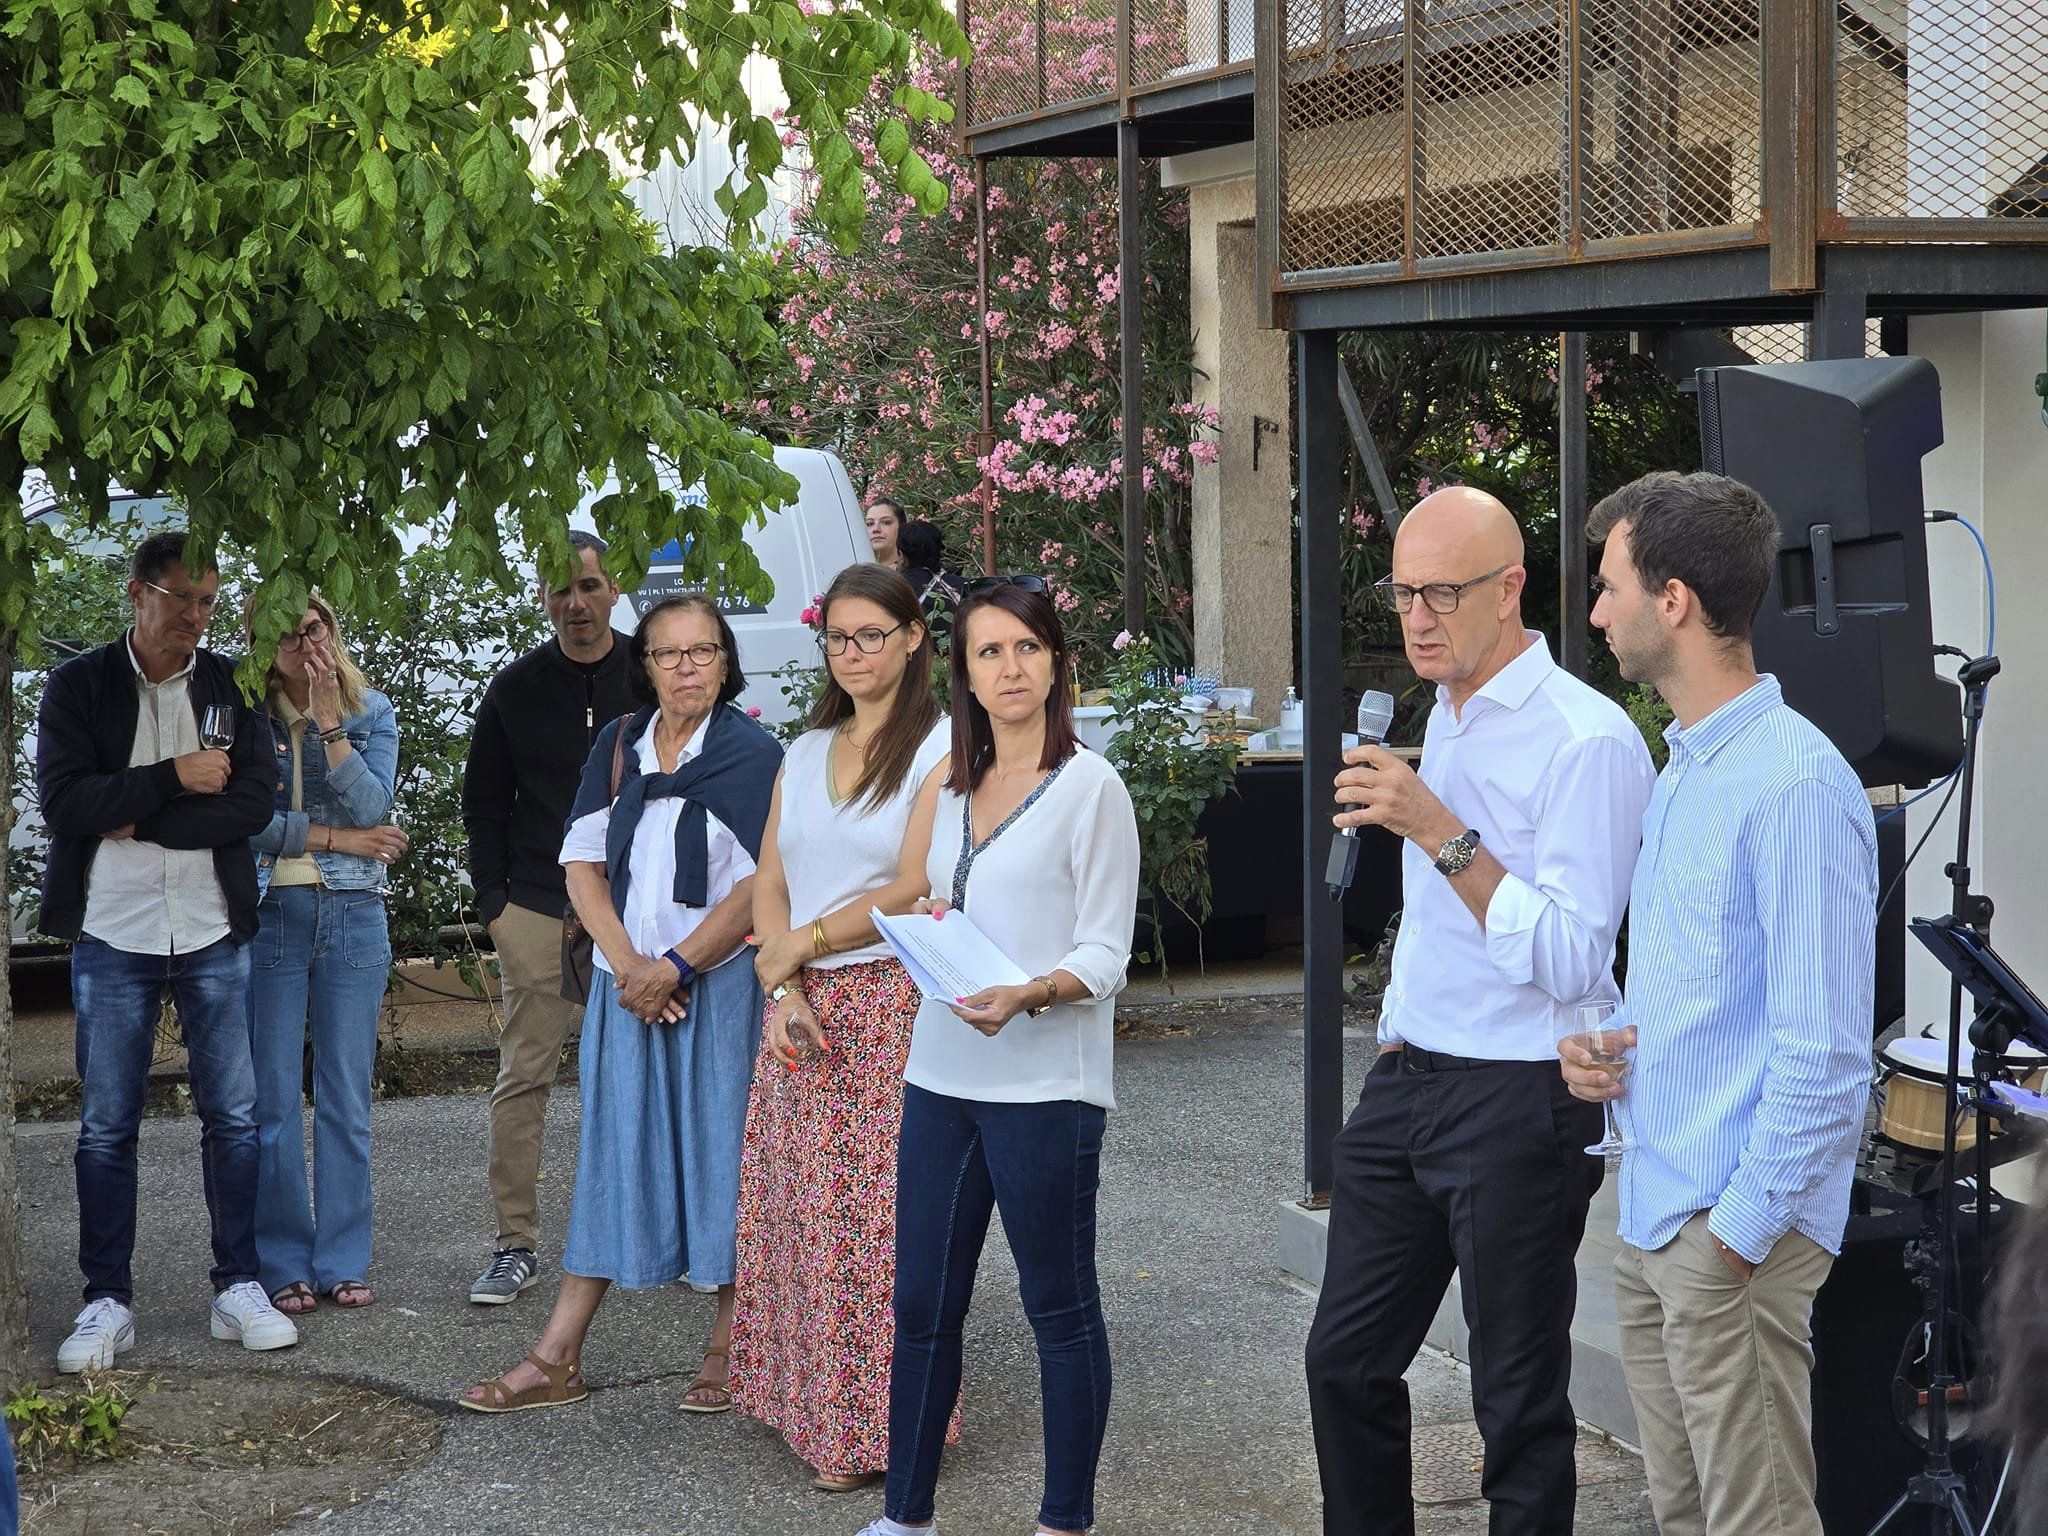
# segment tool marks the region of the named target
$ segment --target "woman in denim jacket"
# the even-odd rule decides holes
[[[394,710],[386,697],[370,688],[348,655],[332,608],[315,592],[297,629],[283,637],[268,679],[268,703],[281,785],[270,826],[254,838],[261,903],[252,954],[251,1029],[256,1074],[260,1156],[256,1219],[260,1280],[281,1312],[313,1311],[320,1291],[345,1308],[368,1306],[373,1298],[366,1282],[371,1246],[370,1101],[378,1022],[392,961],[384,902],[387,866],[407,849],[406,834],[383,821],[392,806],[398,747]],[[302,1055],[310,1023],[314,1076],[314,1199],[309,1203],[303,1147]]]

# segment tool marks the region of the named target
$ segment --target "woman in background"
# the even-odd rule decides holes
[[[316,591],[295,629],[281,637],[267,680],[269,718],[281,777],[274,816],[252,842],[258,868],[259,928],[251,950],[251,1042],[256,1076],[259,1166],[255,1225],[261,1284],[279,1310],[293,1316],[313,1311],[321,1294],[344,1308],[368,1307],[372,1225],[371,1100],[378,1027],[392,960],[384,896],[388,867],[408,846],[405,832],[384,822],[393,802],[398,751],[395,713],[388,697],[370,688],[349,655],[334,609]],[[303,1059],[310,1030],[314,1084],[314,1161],[310,1199],[304,1153]]]

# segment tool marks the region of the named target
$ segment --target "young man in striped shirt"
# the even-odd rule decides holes
[[[1785,704],[1775,678],[1757,675],[1748,638],[1779,548],[1776,518],[1752,489],[1717,475],[1653,473],[1594,507],[1589,529],[1605,544],[1592,623],[1604,632],[1625,679],[1652,684],[1674,711],[1669,760],[1646,813],[1632,888],[1624,1023],[1637,1046],[1624,1083],[1569,1042],[1559,1048],[1573,1094],[1593,1102],[1623,1097],[1631,1150],[1622,1161],[1616,1289],[1623,1361],[1641,1433],[1654,1512],[1662,1536],[1820,1536],[1810,1415],[1811,1305],[1841,1245],[1870,1080],[1877,869],[1874,821],[1857,776],[1822,732]]]

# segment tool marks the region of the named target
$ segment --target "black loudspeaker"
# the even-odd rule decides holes
[[[1943,441],[1938,376],[1924,358],[1884,357],[1784,365],[1705,368],[1698,372],[1704,467],[1754,487],[1776,514],[1783,538],[1777,568],[1754,627],[1753,644],[1758,669],[1776,675],[1788,703],[1820,727],[1868,785],[1921,786],[1953,770],[1963,752],[1959,689],[1934,671],[1920,459]]]

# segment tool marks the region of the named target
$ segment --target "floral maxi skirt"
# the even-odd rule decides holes
[[[879,1472],[887,1467],[889,1386],[893,1341],[895,1182],[905,1063],[920,996],[895,960],[804,972],[803,982],[831,1050],[788,1069],[761,1047],[748,1108],[739,1197],[737,1294],[729,1373],[735,1408],[777,1430],[807,1464],[837,1472]],[[947,1441],[958,1441],[957,1408]]]

